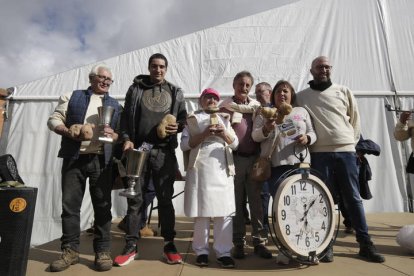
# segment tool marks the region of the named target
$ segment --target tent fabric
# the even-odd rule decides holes
[[[198,108],[197,97],[204,88],[213,87],[226,97],[233,93],[232,84],[234,75],[239,71],[248,70],[254,75],[255,83],[266,81],[273,85],[280,79],[289,80],[298,91],[304,89],[311,78],[309,71],[311,62],[316,56],[325,55],[331,58],[333,64],[332,81],[349,86],[355,93],[361,114],[362,132],[365,138],[373,140],[382,147],[381,157],[367,156],[373,172],[373,178],[370,182],[373,199],[364,202],[366,212],[406,212],[412,204],[413,179],[404,173],[404,166],[411,149],[409,143],[394,141],[393,131],[397,118],[395,112],[388,112],[384,107],[387,101],[409,109],[414,109],[414,80],[411,71],[414,66],[414,18],[414,1],[404,0],[335,0],[329,1],[317,0],[285,1],[278,1],[277,8],[128,53],[102,61],[112,68],[115,81],[109,92],[122,100],[135,75],[148,72],[147,64],[150,54],[162,52],[169,60],[167,79],[184,89],[189,112]],[[47,129],[46,122],[57,103],[58,96],[76,89],[88,87],[88,74],[94,63],[18,86],[10,104],[9,117],[4,128],[8,131],[0,143],[1,154],[9,153],[15,157],[21,175],[27,185],[39,188],[32,238],[33,246],[61,237],[61,204],[60,171],[62,162],[57,156],[61,138]],[[93,213],[87,191],[82,208],[82,229],[89,227],[93,219]],[[113,192],[113,216],[125,215],[126,200]],[[174,200],[177,215],[184,215],[182,208],[182,195]],[[182,190],[184,182],[176,182],[176,194]],[[176,150],[182,172],[182,152]]]

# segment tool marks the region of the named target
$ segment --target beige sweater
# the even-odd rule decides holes
[[[306,108],[312,118],[316,134],[318,138],[316,142],[311,147],[311,152],[355,152],[355,146],[359,139],[360,135],[360,118],[356,101],[350,89],[344,86],[333,83],[330,87],[323,91],[319,91],[308,88],[302,91],[297,94],[297,105]]]

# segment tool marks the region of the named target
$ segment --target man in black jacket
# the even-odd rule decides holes
[[[127,198],[128,208],[126,220],[126,244],[122,253],[114,259],[115,265],[122,266],[126,265],[137,257],[137,245],[142,201],[142,191],[143,183],[147,183],[152,176],[158,202],[158,213],[161,226],[161,235],[165,239],[164,256],[167,262],[171,264],[181,263],[182,259],[174,244],[175,230],[175,212],[172,201],[173,191],[177,162],[175,151],[177,144],[177,133],[183,129],[187,114],[182,90],[164,79],[168,65],[168,61],[164,55],[157,53],[149,58],[148,68],[150,75],[139,75],[135,78],[126,95],[124,110],[121,117],[121,139],[123,139],[123,151],[140,147],[145,142],[153,145],[139,183],[134,187],[138,195],[133,198]],[[175,116],[177,123],[170,123],[165,127],[166,137],[158,137],[157,128],[167,113]]]

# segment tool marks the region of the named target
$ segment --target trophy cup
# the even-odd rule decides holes
[[[98,140],[105,143],[112,143],[113,141],[113,139],[109,137],[102,136],[105,126],[109,126],[111,122],[112,116],[114,112],[114,108],[110,106],[100,106],[99,108],[98,106],[99,128],[101,132],[101,136],[99,136]]]
[[[126,161],[126,165],[125,169],[126,171],[126,175],[128,179],[128,188],[118,194],[121,196],[124,196],[128,198],[134,198],[138,194],[135,190],[135,186],[141,176],[146,159],[148,155],[148,151],[144,151],[136,149],[130,149],[125,152]]]
[[[210,106],[204,109],[204,111],[208,114],[210,114],[210,125],[211,125],[215,126],[219,124],[219,122],[218,117],[216,113],[219,112],[219,108],[214,106]]]

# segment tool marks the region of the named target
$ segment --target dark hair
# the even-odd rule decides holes
[[[288,81],[284,80],[279,80],[274,87],[271,96],[271,103],[274,107],[276,104],[274,97],[277,92],[277,91],[280,87],[285,85],[289,87],[291,91],[291,103],[289,103],[293,106],[295,104],[296,100],[296,94],[295,90],[291,84]]]
[[[156,59],[161,59],[165,61],[165,66],[168,67],[168,62],[167,58],[162,54],[160,53],[156,53],[152,55],[149,59],[148,64],[148,68],[150,68],[150,66],[153,60]]]
[[[245,77],[246,77],[250,78],[252,83],[251,84],[253,87],[254,80],[252,74],[248,71],[242,71],[238,73],[237,73],[234,78],[233,81],[234,84],[238,79]]]

